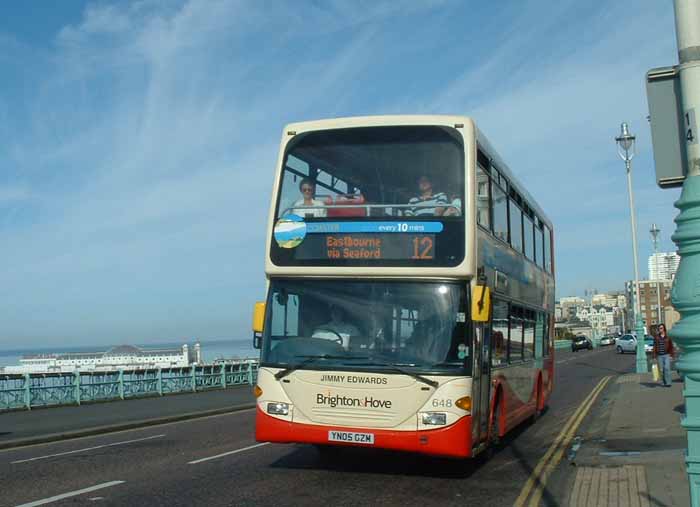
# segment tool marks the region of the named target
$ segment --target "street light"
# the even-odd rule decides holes
[[[650,231],[649,231],[652,237],[652,241],[654,246],[654,261],[656,268],[656,274],[657,310],[657,319],[659,325],[664,322],[663,318],[663,314],[661,304],[659,281],[658,252],[658,237],[660,233],[660,229],[655,225],[657,224],[652,224]]]
[[[631,175],[631,160],[635,154],[635,136],[630,134],[627,123],[621,123],[621,135],[615,138],[618,148],[618,152],[620,156],[625,163],[627,178],[630,207],[632,235],[635,284],[635,303],[634,307],[637,341],[636,368],[636,373],[646,373],[648,369],[644,340],[645,334],[640,308],[639,273],[638,264],[636,228],[636,223]]]

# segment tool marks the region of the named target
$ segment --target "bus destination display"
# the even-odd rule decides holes
[[[308,221],[294,214],[282,217],[274,226],[274,247],[271,254],[274,262],[283,265],[376,265],[387,266],[416,265],[456,265],[463,257],[463,222],[446,223],[436,221]]]
[[[330,259],[385,260],[389,259],[396,260],[410,259],[415,260],[433,260],[435,255],[435,234],[413,235],[383,234],[347,234],[321,234],[308,236],[302,245],[299,245],[296,258],[301,260],[312,259]]]

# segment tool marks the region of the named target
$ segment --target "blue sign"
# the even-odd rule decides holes
[[[306,224],[306,234],[360,233],[438,233],[443,231],[443,225],[441,222],[315,222]]]

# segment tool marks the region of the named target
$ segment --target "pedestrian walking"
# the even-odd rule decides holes
[[[658,360],[659,369],[660,369],[662,373],[661,380],[664,386],[669,387],[671,386],[671,359],[675,354],[675,349],[671,339],[667,334],[665,324],[660,324],[656,335],[654,339],[653,354],[653,358]]]

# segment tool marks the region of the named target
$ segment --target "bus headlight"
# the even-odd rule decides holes
[[[447,417],[446,418],[447,413],[431,412],[421,413],[422,419],[422,425],[445,425]]]
[[[289,413],[289,404],[280,402],[267,403],[267,411],[269,414],[287,416]]]

